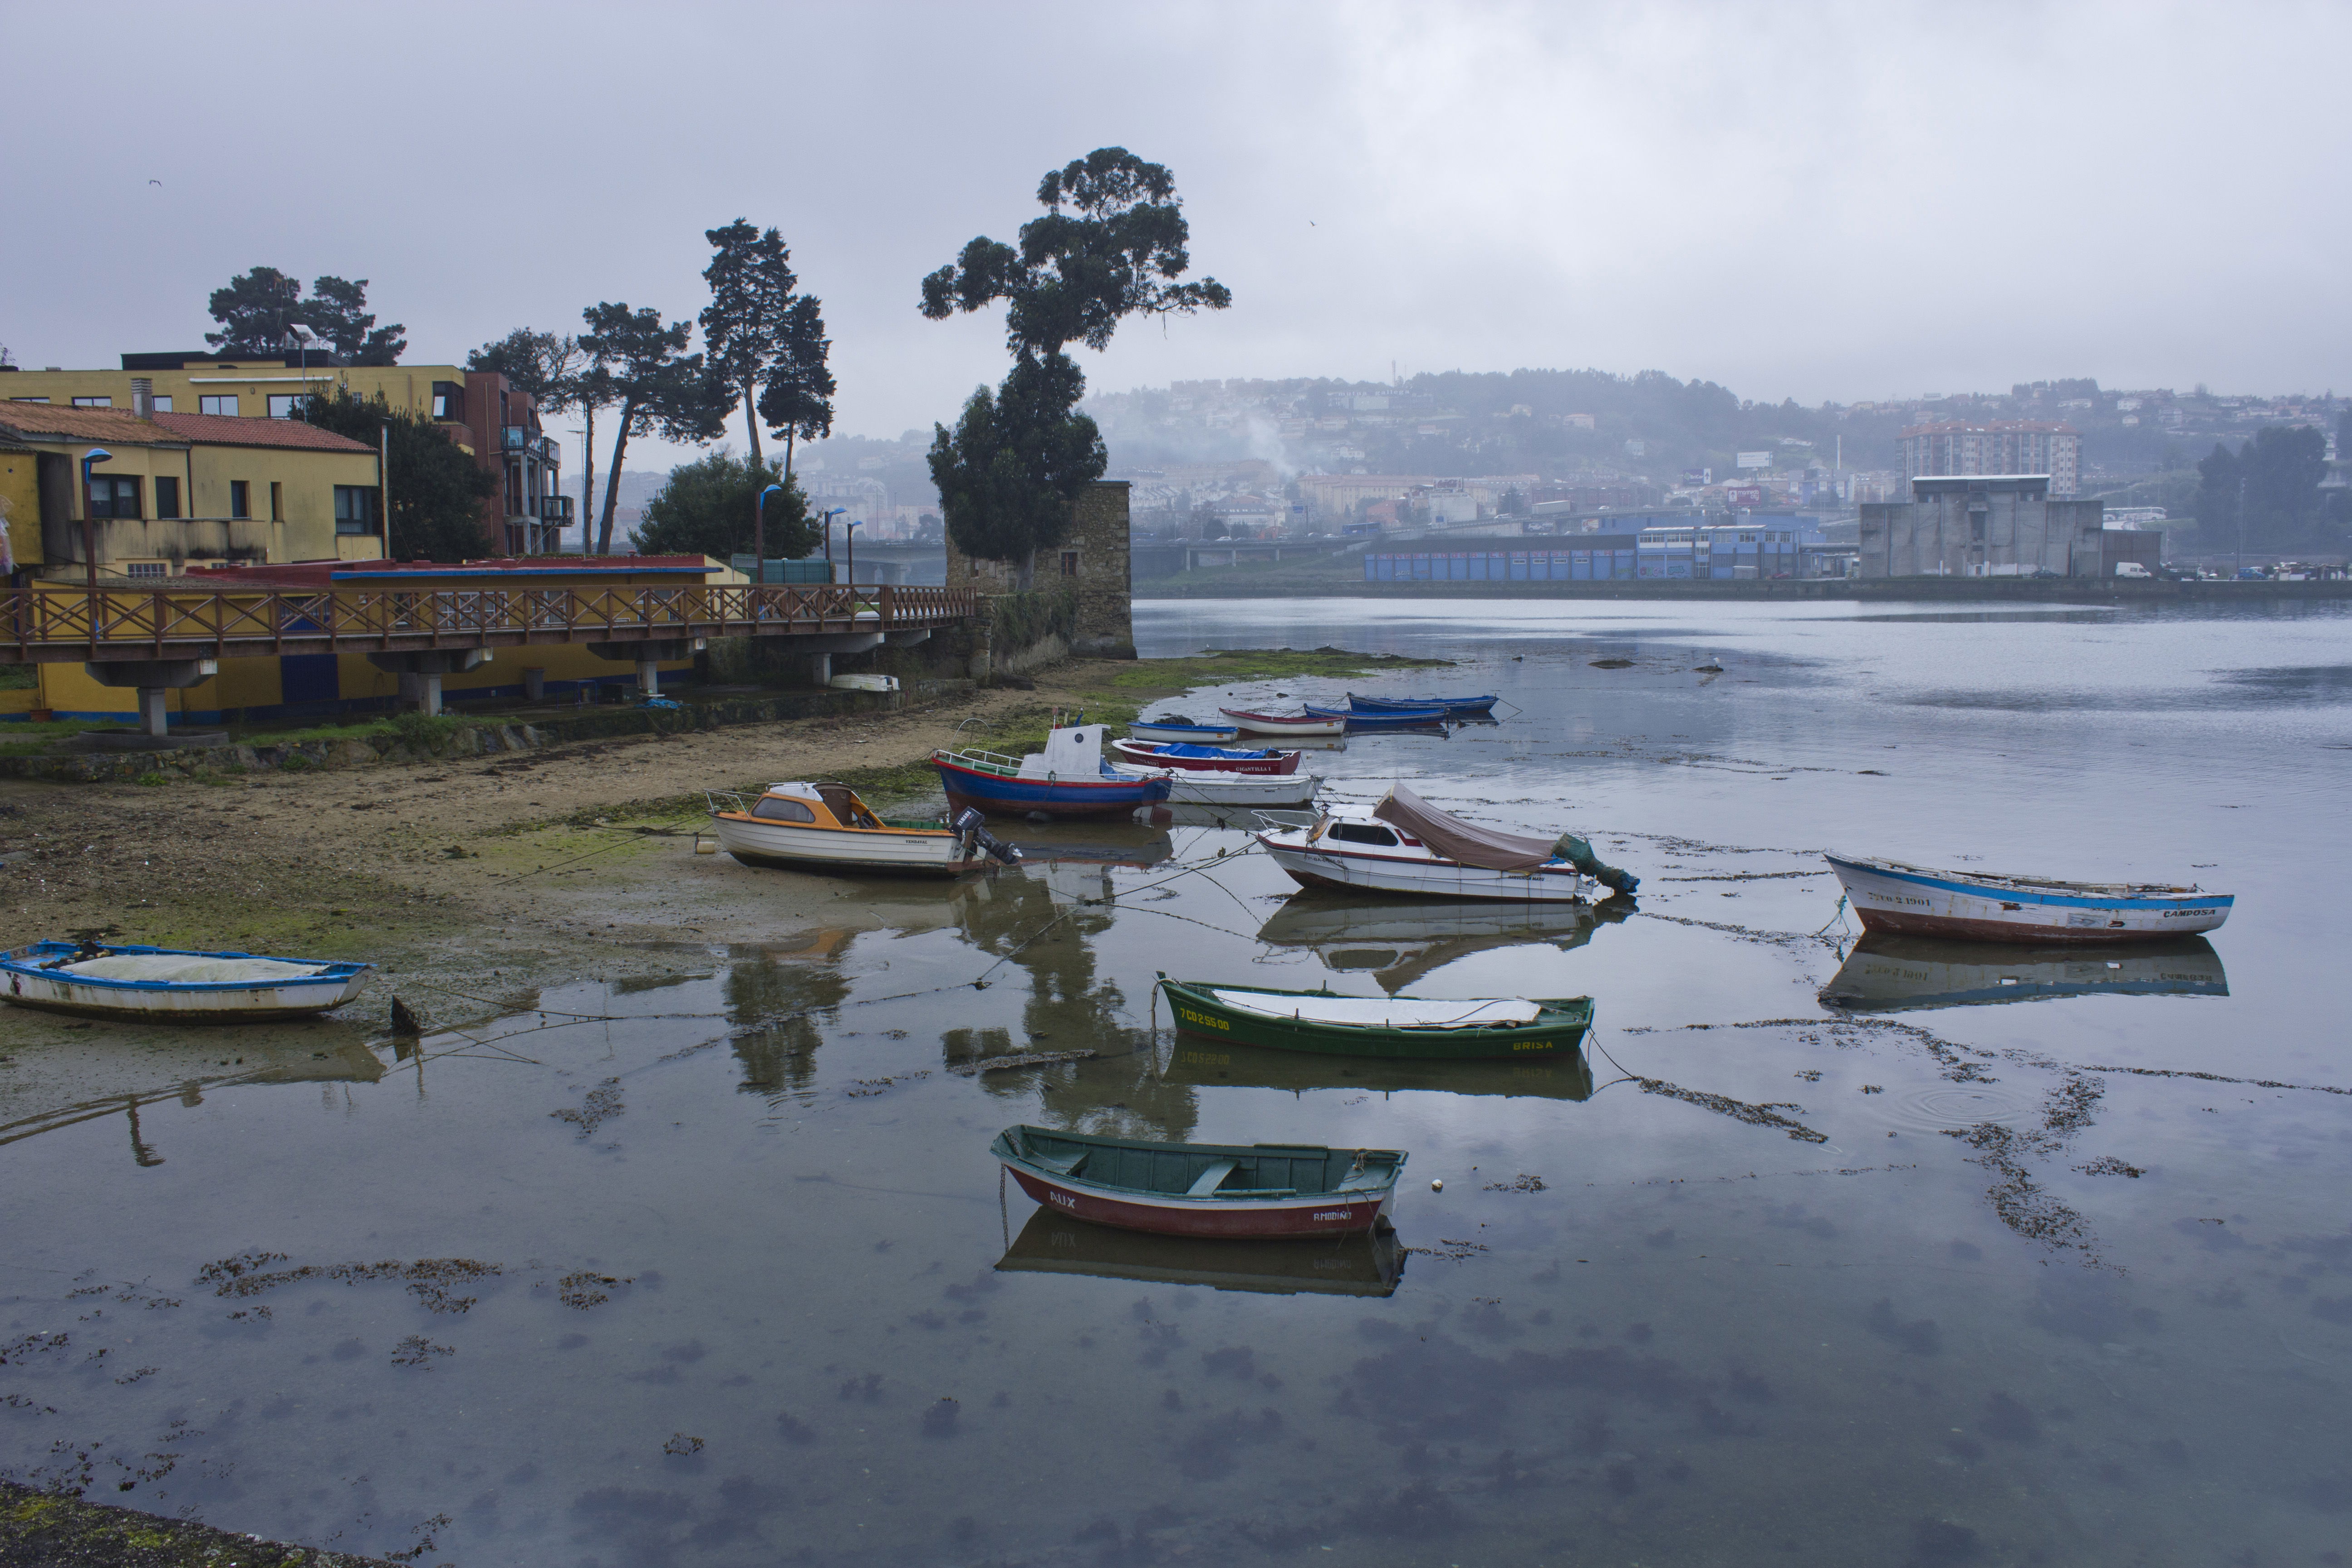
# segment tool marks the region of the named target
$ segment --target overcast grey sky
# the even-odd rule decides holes
[[[2087,374],[2108,384],[2291,391],[2348,384],[2343,66],[2352,56],[2352,6],[2331,5],[20,5],[0,1],[12,71],[0,337],[20,364],[110,365],[122,350],[201,345],[208,290],[253,265],[371,279],[372,304],[408,326],[411,361],[447,361],[516,325],[575,329],[582,304],[613,299],[690,318],[704,301],[705,229],[740,216],[781,227],[834,332],[841,433],[887,436],[941,418],[1005,363],[996,319],[920,320],[917,281],[978,232],[1012,239],[1044,170],[1109,142],[1171,166],[1186,202],[1196,266],[1234,289],[1223,316],[1126,327],[1108,355],[1081,354],[1097,391],[1197,377],[1593,366],[1714,378],[1748,398],[1850,401]]]

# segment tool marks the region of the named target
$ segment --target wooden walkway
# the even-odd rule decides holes
[[[746,584],[667,587],[505,587],[303,592],[40,588],[0,592],[0,661],[17,663],[248,658],[328,653],[386,653],[578,642],[626,643],[706,637],[787,637],[925,630],[954,625],[975,613],[971,592],[943,587],[874,585],[758,586]]]

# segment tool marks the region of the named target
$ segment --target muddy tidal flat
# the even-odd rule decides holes
[[[547,762],[570,815],[514,834],[533,775],[403,785],[448,866],[337,848],[368,781],[308,780],[270,797],[355,895],[276,935],[397,956],[352,1017],[190,1037],[0,1015],[0,1474],[278,1541],[426,1563],[2338,1563],[2351,1514],[2352,1058],[2332,1001],[2352,726],[2352,620],[2326,605],[2239,612],[1749,605],[1140,605],[1146,656],[1323,643],[1458,662],[1354,688],[1500,693],[1500,722],[1310,754],[1335,798],[1370,801],[1399,778],[1441,806],[1522,832],[1578,831],[1643,881],[1633,907],[1526,911],[1298,894],[1234,821],[1003,829],[1034,851],[1024,866],[955,885],[858,884],[742,868],[636,823],[618,807],[676,794],[593,778],[595,759]],[[1164,1138],[1407,1149],[1393,1237],[1343,1246],[1186,1247],[1053,1219],[1000,1184],[987,1142],[1013,1121]],[[1593,995],[1598,1024],[1582,1060],[1438,1068],[1304,1059],[1177,1036],[1152,994],[1155,975],[1419,996]],[[2061,877],[2197,881],[2239,900],[2211,940],[2058,955],[1862,938],[1822,849]],[[117,864],[147,792],[125,787],[0,800],[58,833],[102,828]],[[19,921],[125,902],[119,876],[35,891],[1,866]],[[1161,700],[1166,710],[1339,696],[1350,680],[1293,677]],[[814,742],[698,765],[781,778],[827,755]],[[380,1008],[413,978],[434,1027],[394,1042]],[[155,896],[193,917],[179,847]]]

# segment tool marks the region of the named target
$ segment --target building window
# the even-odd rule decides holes
[[[230,502],[230,516],[236,521],[250,518],[249,491],[249,483],[244,480],[231,480],[229,484]]]
[[[432,397],[432,416],[436,420],[463,422],[464,416],[464,390],[463,384],[437,381],[433,384]]]
[[[104,408],[112,406],[110,396],[72,396],[71,406]]]
[[[203,395],[199,396],[200,412],[205,415],[237,416],[239,413],[239,400],[236,395]]]
[[[26,397],[13,397],[8,400],[14,403],[47,405],[51,401],[47,396],[28,396]]]
[[[1078,574],[1079,552],[1072,550],[1066,550],[1060,552],[1060,563],[1061,574],[1066,577],[1076,577]]]
[[[173,400],[170,395],[153,396],[151,400],[151,407],[154,413],[173,413]]]
[[[340,535],[369,535],[377,531],[375,525],[377,492],[373,487],[355,486],[335,486],[334,489],[335,531]]]
[[[89,483],[88,516],[94,519],[136,519],[142,516],[140,502],[140,480],[134,477],[93,476]]]
[[[268,417],[278,419],[294,419],[301,416],[302,411],[309,402],[311,395],[269,395],[268,398]]]
[[[160,579],[168,576],[168,565],[163,561],[152,562],[130,562],[125,564],[126,575],[133,579]]]
[[[179,478],[175,476],[157,476],[154,480],[155,517],[162,520],[175,520],[181,516]]]
[[[284,521],[284,515],[282,506],[282,486],[280,482],[271,480],[269,487],[270,519],[273,522]]]

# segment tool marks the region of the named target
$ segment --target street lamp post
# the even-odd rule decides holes
[[[862,524],[862,520],[853,520],[845,525],[845,537],[847,553],[846,574],[849,584],[855,588],[854,544],[854,530]]]
[[[828,570],[828,583],[832,581],[831,528],[835,518],[845,515],[846,508],[835,508],[824,510],[821,515],[824,526],[824,544]]]
[[[783,493],[782,485],[771,485],[761,491],[755,501],[754,551],[755,562],[753,575],[755,584],[764,584],[764,509],[768,496]]]
[[[95,464],[111,461],[111,454],[101,447],[93,447],[86,455],[81,464],[84,481],[82,500],[84,545],[88,590],[89,594],[92,622],[92,636],[95,639],[96,595],[98,584],[94,541],[94,523],[91,512],[93,478],[91,469]]]

